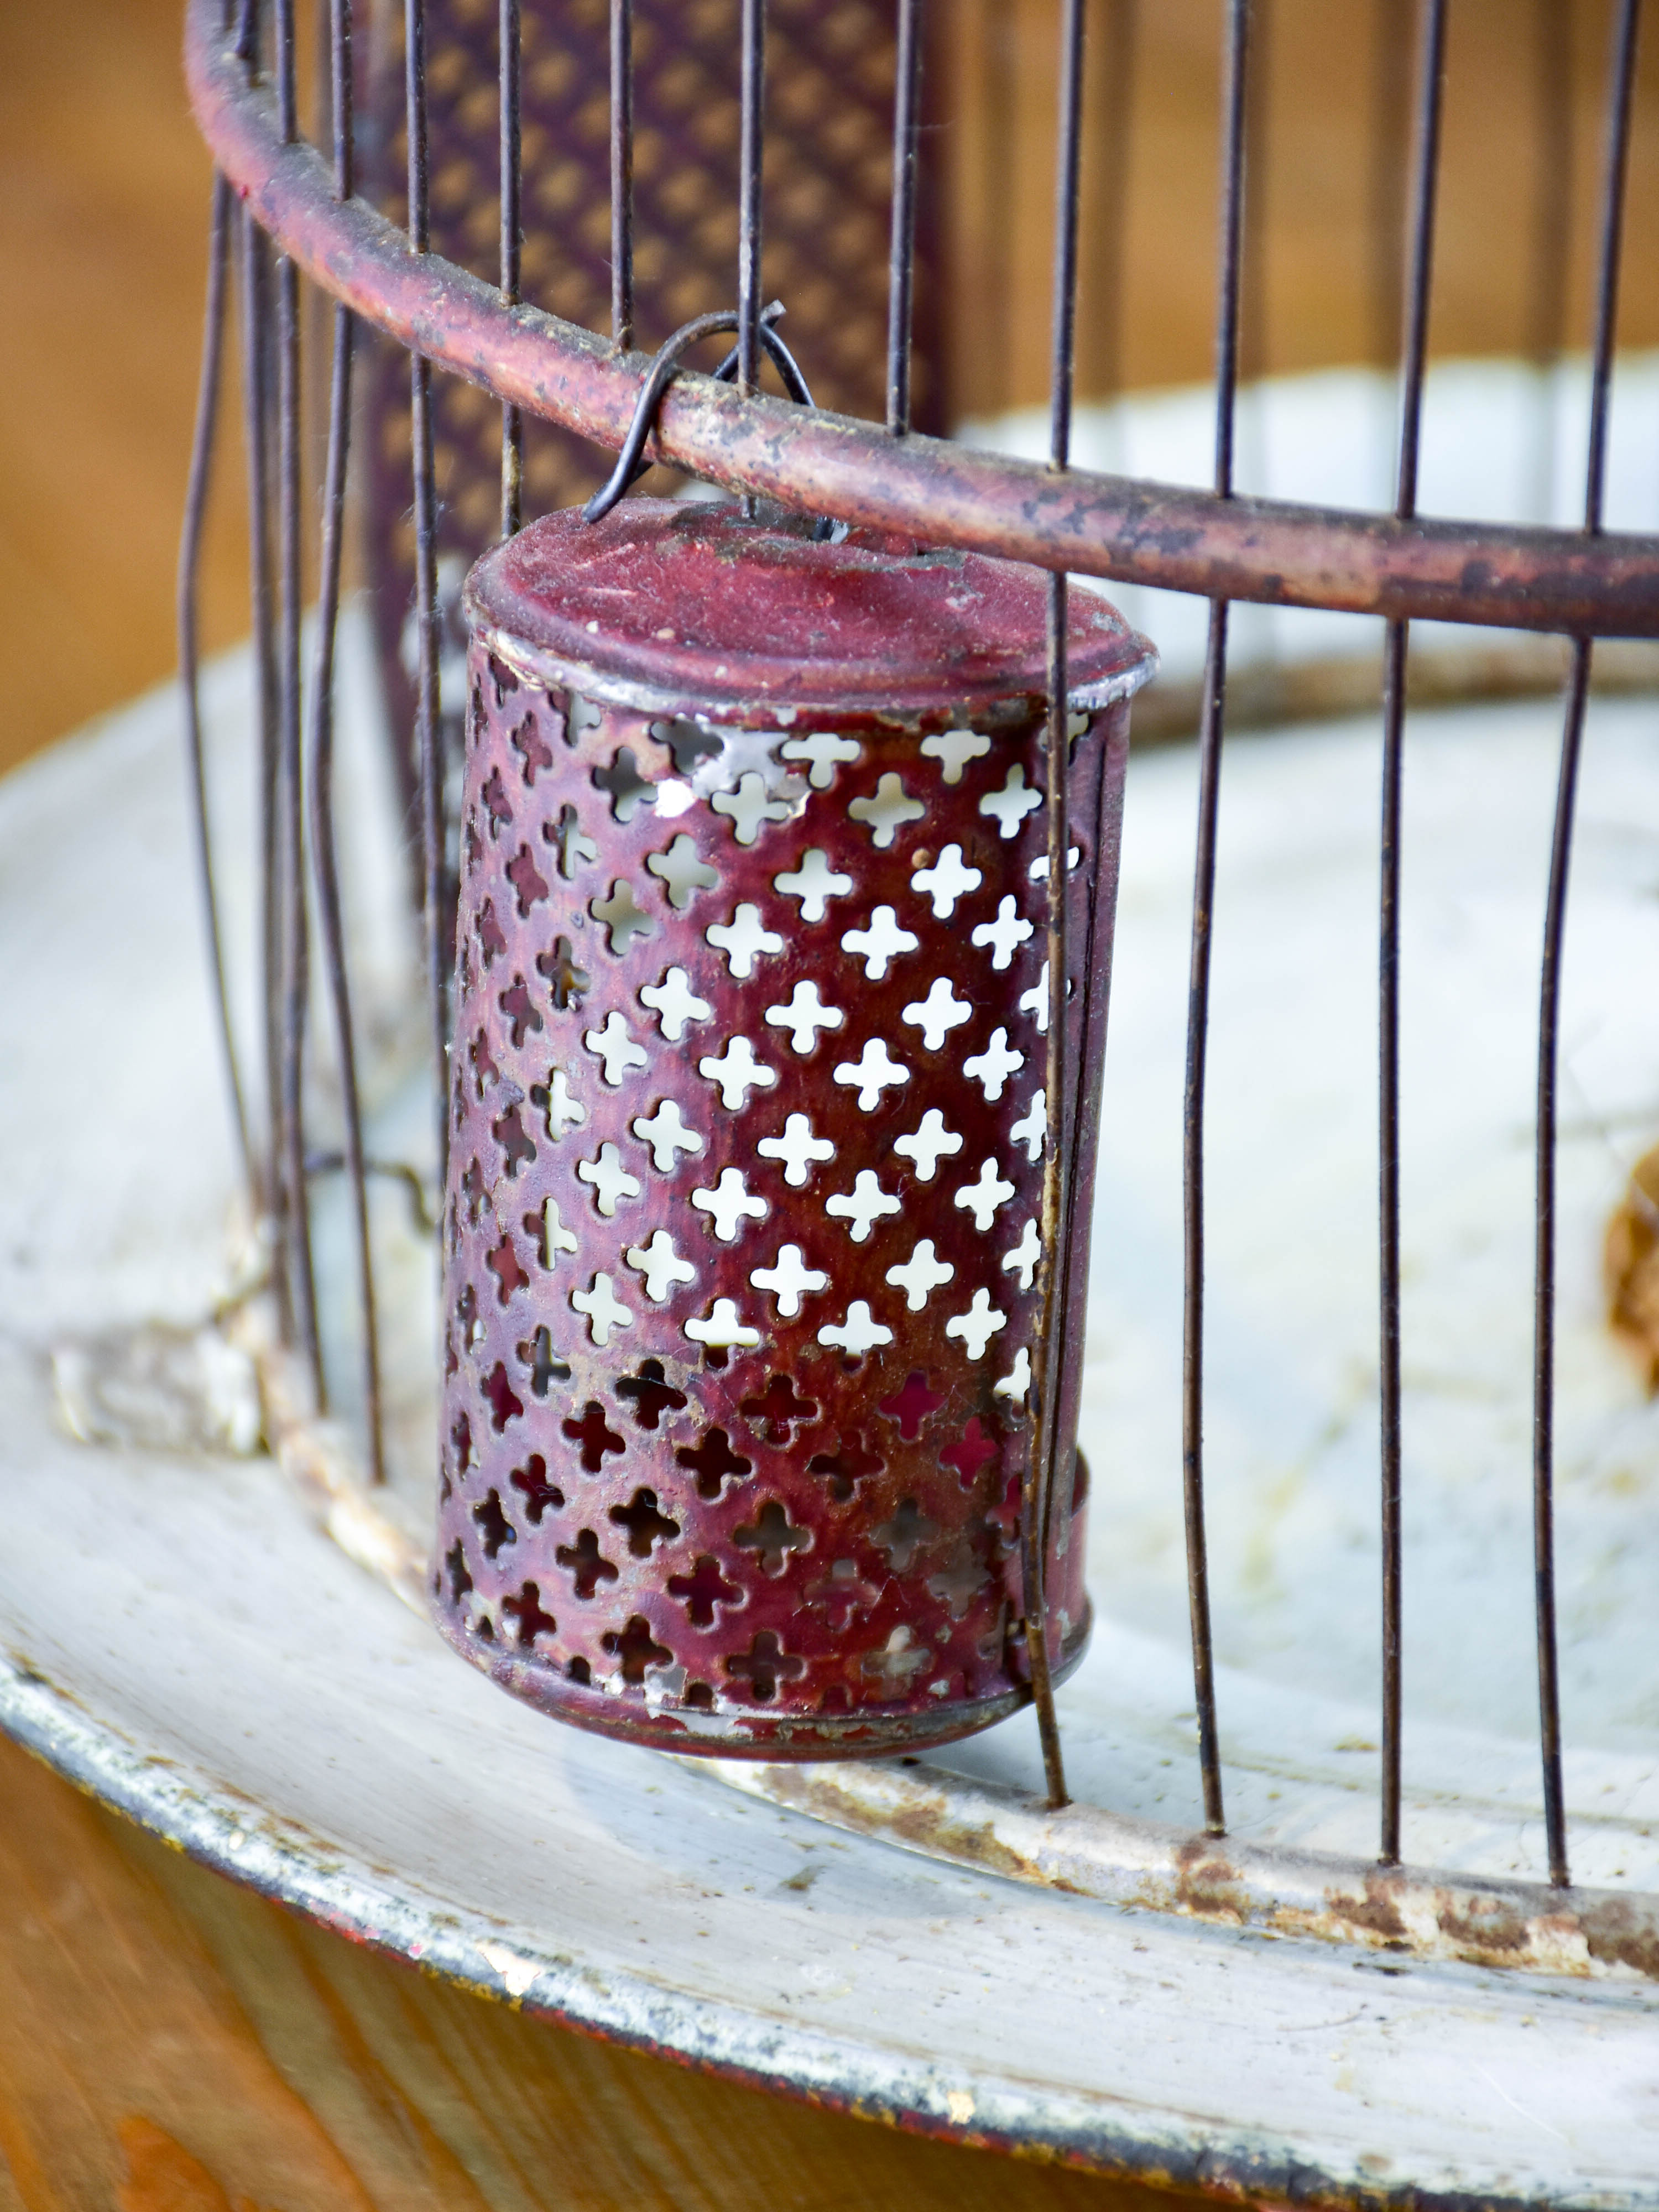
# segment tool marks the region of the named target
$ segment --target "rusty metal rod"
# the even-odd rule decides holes
[[[853,523],[908,530],[927,540],[1200,596],[1601,635],[1659,636],[1659,538],[1631,534],[1589,541],[1581,533],[1376,515],[1203,492],[1010,459],[915,434],[893,441],[883,427],[741,396],[690,374],[676,380],[657,417],[657,450],[662,460],[704,478]],[[438,258],[410,251],[409,237],[359,200],[337,207],[314,151],[280,143],[267,94],[246,83],[217,35],[211,0],[189,0],[186,55],[194,111],[216,159],[260,222],[316,281],[399,342],[496,394],[614,450],[623,443],[641,374],[601,337],[522,306],[507,317],[498,290]]]
[[[633,236],[634,132],[633,125],[632,0],[610,0],[610,175],[611,219],[611,343],[617,355],[629,351],[635,343]]]
[[[520,36],[520,0],[498,0],[499,251],[500,287],[504,302],[516,306],[520,297],[522,233],[521,197]],[[522,410],[510,401],[503,404],[501,471],[501,533],[503,538],[515,535],[521,523],[523,458]]]
[[[898,0],[895,95],[886,372],[886,428],[891,434],[902,435],[909,429],[911,405],[911,368],[918,144],[922,49],[921,0]]]

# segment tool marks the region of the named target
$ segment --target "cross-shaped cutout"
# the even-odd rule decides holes
[[[556,1630],[556,1619],[541,1607],[539,1585],[535,1581],[526,1581],[517,1595],[505,1596],[501,1602],[501,1613],[515,1620],[515,1642],[522,1649],[532,1649],[538,1634],[553,1634]]]
[[[509,1023],[511,1044],[515,1050],[521,1048],[528,1033],[532,1030],[540,1031],[544,1027],[542,1016],[531,1000],[522,974],[515,975],[512,986],[498,995],[498,1005]]]
[[[872,1530],[872,1540],[886,1553],[894,1572],[902,1575],[908,1571],[916,1553],[939,1534],[939,1525],[921,1510],[914,1497],[904,1497],[892,1519]]]
[[[690,1625],[704,1630],[714,1625],[716,1607],[735,1607],[742,1602],[742,1588],[726,1580],[715,1557],[704,1553],[695,1559],[692,1573],[669,1576],[665,1586],[669,1595],[686,1605]]]
[[[494,1561],[503,1547],[517,1541],[517,1532],[505,1516],[498,1489],[492,1487],[485,1498],[471,1507],[471,1516],[480,1529],[482,1546],[487,1558]]]
[[[596,1158],[578,1162],[577,1176],[593,1188],[599,1212],[605,1218],[614,1217],[617,1201],[638,1199],[643,1188],[638,1180],[622,1167],[619,1149],[614,1142],[603,1143]]]
[[[527,714],[511,733],[510,742],[513,749],[520,757],[523,779],[527,787],[533,787],[538,769],[551,769],[555,756],[538,730],[535,717],[532,714]]]
[[[828,898],[847,896],[854,888],[852,876],[831,871],[826,854],[816,847],[805,852],[797,870],[774,876],[774,888],[782,895],[800,902],[800,921],[805,923],[815,923],[823,919]]]
[[[954,1265],[937,1260],[933,1239],[923,1239],[916,1244],[908,1261],[887,1271],[885,1280],[906,1291],[907,1308],[912,1312],[924,1310],[931,1290],[953,1279]]]
[[[1043,793],[1026,786],[1024,766],[1018,763],[1011,766],[1003,787],[981,796],[979,807],[980,813],[997,819],[1001,836],[1006,841],[1016,836],[1025,817],[1043,804]]]
[[[977,1413],[969,1419],[959,1441],[939,1452],[940,1463],[955,1470],[964,1492],[974,1489],[983,1469],[1000,1456],[1000,1444],[986,1431]]]
[[[479,1224],[489,1205],[489,1194],[480,1161],[476,1157],[469,1164],[461,1182],[462,1210],[468,1224],[475,1227]]]
[[[772,1291],[775,1297],[781,1318],[793,1318],[799,1313],[802,1293],[822,1291],[829,1286],[828,1274],[805,1267],[802,1249],[795,1243],[785,1243],[781,1249],[772,1267],[753,1270],[749,1279],[757,1288]]]
[[[511,1235],[503,1235],[501,1243],[489,1252],[486,1258],[486,1266],[498,1280],[498,1303],[505,1307],[517,1290],[527,1287],[530,1279],[522,1268]]]
[[[783,937],[767,929],[761,921],[759,907],[750,901],[738,904],[730,924],[713,924],[704,932],[708,942],[725,952],[732,975],[739,980],[746,980],[752,973],[757,957],[775,955],[784,949]]]
[[[475,1461],[470,1417],[464,1410],[458,1413],[450,1431],[452,1463],[456,1478],[463,1480]]]
[[[630,1125],[632,1134],[650,1147],[653,1166],[660,1172],[672,1172],[677,1165],[678,1153],[699,1154],[704,1148],[704,1139],[684,1123],[677,1102],[671,1098],[663,1101],[653,1116],[636,1116]]]
[[[1028,870],[1028,878],[1033,882],[1046,881],[1048,874],[1049,859],[1046,852],[1033,859]],[[1072,844],[1068,847],[1066,872],[1069,875],[1076,870],[1081,857],[1080,848]]]
[[[729,1110],[739,1110],[745,1103],[748,1091],[752,1087],[774,1088],[779,1079],[774,1068],[757,1060],[747,1037],[739,1035],[730,1038],[723,1054],[703,1057],[698,1063],[698,1073],[719,1086],[722,1104]]]
[[[540,1453],[529,1455],[524,1467],[512,1470],[509,1483],[523,1495],[526,1516],[536,1526],[540,1526],[545,1511],[561,1510],[565,1503],[562,1491],[549,1480],[545,1459]]]
[[[623,1436],[610,1428],[604,1406],[597,1400],[588,1400],[579,1415],[567,1417],[561,1425],[563,1436],[580,1447],[580,1463],[586,1473],[596,1474],[602,1472],[606,1454],[621,1455],[627,1449]]]
[[[680,1524],[660,1510],[654,1489],[640,1487],[627,1504],[611,1507],[608,1518],[619,1528],[627,1530],[629,1550],[635,1558],[649,1559],[655,1542],[667,1542],[680,1533]]]
[[[765,777],[753,769],[741,777],[734,791],[715,793],[710,803],[714,811],[731,818],[737,843],[746,848],[754,844],[763,823],[787,821],[795,811],[795,806],[786,799],[769,797]]]
[[[865,1655],[861,1662],[861,1672],[907,1692],[914,1675],[931,1663],[927,1648],[914,1644],[910,1627],[903,1626],[892,1629],[884,1647]]]
[[[556,849],[558,872],[562,880],[572,881],[580,869],[599,858],[599,845],[582,833],[577,810],[572,803],[564,804],[556,823],[544,823],[542,833],[544,840]]]
[[[494,768],[480,795],[489,818],[489,833],[493,842],[496,841],[501,828],[512,824],[514,817],[500,770]]]
[[[465,1554],[461,1541],[458,1539],[445,1555],[444,1565],[450,1584],[453,1601],[458,1607],[467,1594],[474,1589],[474,1583],[465,1563]]]
[[[760,1157],[775,1158],[783,1163],[785,1182],[792,1187],[799,1188],[806,1184],[812,1163],[833,1159],[836,1149],[832,1141],[814,1138],[809,1116],[803,1113],[792,1113],[787,1116],[783,1136],[761,1139],[755,1147]]]
[[[923,756],[939,759],[945,785],[959,785],[965,765],[991,750],[991,738],[983,733],[966,729],[953,729],[928,736],[922,740],[920,749]]]
[[[931,896],[934,918],[947,919],[952,915],[957,901],[968,892],[979,887],[984,878],[979,868],[964,866],[961,844],[946,844],[933,866],[914,869],[911,878],[913,889]]]
[[[520,1104],[514,1103],[493,1122],[490,1133],[504,1153],[504,1170],[509,1180],[516,1176],[520,1167],[533,1164],[537,1155],[535,1145],[523,1127]]]
[[[473,1072],[476,1095],[481,1102],[487,1089],[501,1080],[500,1071],[490,1054],[486,1033],[481,1028],[475,1035],[468,1048],[468,1060]]]
[[[827,1214],[848,1218],[852,1240],[859,1243],[868,1240],[874,1222],[882,1217],[901,1212],[900,1200],[882,1190],[874,1170],[860,1170],[852,1193],[834,1194],[824,1202]]]
[[[738,1528],[732,1540],[738,1547],[756,1552],[758,1565],[769,1578],[783,1574],[793,1551],[810,1548],[812,1541],[811,1531],[791,1524],[784,1504],[774,1498],[763,1504],[754,1524]]]
[[[840,1559],[832,1563],[826,1577],[807,1586],[804,1598],[809,1609],[823,1612],[830,1629],[844,1632],[858,1613],[872,1607],[881,1594],[878,1587],[864,1580],[854,1559]]]
[[[646,1358],[637,1376],[623,1378],[615,1386],[617,1397],[632,1403],[636,1424],[645,1430],[656,1431],[664,1413],[684,1409],[688,1401],[685,1394],[666,1382],[661,1360]]]
[[[582,1040],[586,1049],[602,1060],[605,1082],[612,1088],[619,1086],[630,1069],[648,1065],[649,1054],[631,1039],[625,1018],[618,1011],[611,1010],[603,1028],[585,1031]]]
[[[712,1017],[712,1006],[690,990],[687,971],[678,965],[669,967],[659,984],[642,987],[638,994],[641,1002],[658,1012],[662,1036],[670,1042],[678,1042],[689,1021],[706,1021]]]
[[[978,925],[971,933],[971,943],[975,946],[989,946],[994,952],[993,968],[999,972],[1009,967],[1016,950],[1034,934],[1034,925],[1019,915],[1015,898],[1011,894],[1001,900],[995,920]]]
[[[733,1300],[724,1297],[714,1299],[708,1316],[689,1317],[683,1325],[685,1335],[705,1347],[709,1366],[723,1366],[731,1347],[752,1348],[761,1342],[760,1331],[743,1322]]]
[[[696,1269],[678,1255],[672,1235],[659,1228],[655,1231],[648,1243],[628,1248],[623,1255],[628,1265],[643,1276],[647,1296],[655,1304],[665,1303],[674,1283],[695,1281]]]
[[[482,1386],[483,1395],[490,1407],[493,1428],[497,1434],[501,1433],[510,1420],[524,1414],[523,1403],[513,1391],[505,1363],[498,1362]]]
[[[571,1093],[564,1070],[550,1068],[546,1084],[531,1086],[529,1100],[544,1115],[549,1139],[557,1143],[568,1127],[579,1127],[587,1119],[587,1108]]]
[[[1042,1153],[1047,1133],[1046,1091],[1040,1087],[1035,1092],[1026,1115],[1013,1124],[1010,1131],[1011,1142],[1026,1146],[1028,1163],[1035,1164]]]
[[[691,1206],[709,1215],[714,1235],[724,1243],[736,1241],[745,1218],[763,1218],[770,1210],[766,1200],[748,1192],[743,1171],[730,1166],[723,1170],[716,1186],[696,1188],[691,1194]]]
[[[544,1401],[552,1382],[568,1382],[572,1372],[569,1364],[559,1358],[553,1346],[549,1329],[544,1323],[536,1329],[533,1337],[515,1346],[519,1358],[530,1369],[530,1382],[534,1396]]]
[[[884,904],[875,907],[866,928],[849,930],[840,939],[843,950],[864,958],[866,980],[884,981],[890,960],[899,953],[917,949],[920,940],[915,934],[897,925],[895,908]]]
[[[1006,1255],[1001,1262],[1002,1270],[1018,1272],[1020,1290],[1028,1291],[1032,1288],[1036,1267],[1042,1256],[1042,1247],[1036,1221],[1028,1218],[1018,1243]]]
[[[891,848],[898,830],[907,823],[921,818],[927,812],[925,803],[908,798],[899,774],[890,771],[881,775],[875,794],[853,800],[847,810],[850,817],[865,822],[871,830],[873,845],[879,848]]]
[[[488,665],[497,708],[504,707],[507,699],[520,689],[519,678],[495,653],[488,654]]]
[[[618,1572],[616,1565],[601,1554],[597,1533],[589,1528],[580,1529],[574,1546],[558,1546],[555,1554],[556,1564],[572,1574],[575,1595],[579,1600],[592,1601],[599,1581],[616,1581]]]
[[[994,1032],[985,1052],[963,1061],[963,1073],[980,1080],[988,1103],[1000,1099],[1007,1078],[1025,1065],[1024,1054],[1009,1048],[1006,1029],[999,1026]]]
[[[816,1042],[818,1030],[841,1028],[845,1018],[841,1010],[823,1004],[815,981],[798,981],[789,1004],[774,1006],[766,1010],[765,1019],[769,1025],[789,1030],[793,1050],[802,1055],[811,1052]]]
[[[906,1024],[922,1029],[924,1048],[935,1052],[943,1045],[951,1030],[970,1019],[973,1010],[970,1001],[957,999],[948,977],[937,977],[926,1000],[910,1003],[902,1009],[902,1018]]]
[[[609,1273],[601,1272],[595,1273],[590,1291],[572,1291],[569,1299],[574,1309],[588,1318],[592,1341],[601,1349],[605,1349],[613,1331],[633,1327],[634,1315],[616,1298]]]
[[[620,1671],[624,1683],[636,1686],[643,1683],[647,1667],[665,1668],[672,1663],[672,1652],[655,1642],[647,1619],[641,1613],[630,1617],[623,1632],[606,1632],[600,1639],[604,1650],[621,1661]]]
[[[771,1374],[764,1392],[742,1401],[738,1408],[743,1416],[762,1430],[766,1441],[775,1445],[789,1444],[793,1424],[813,1421],[820,1412],[817,1404],[798,1395],[789,1376],[781,1373]]]
[[[1016,1406],[1024,1409],[1030,1387],[1031,1370],[1029,1350],[1023,1345],[1018,1352],[1011,1371],[994,1385],[993,1395],[1005,1397]]]
[[[835,1082],[858,1088],[858,1104],[866,1113],[878,1106],[884,1088],[907,1084],[910,1077],[907,1066],[892,1060],[880,1038],[868,1039],[859,1061],[839,1063],[832,1072]]]
[[[817,1333],[819,1343],[840,1347],[848,1358],[860,1358],[866,1352],[893,1341],[893,1330],[874,1321],[866,1300],[852,1301],[842,1324],[826,1324]]]
[[[619,747],[608,768],[595,767],[591,774],[594,787],[610,795],[613,817],[620,824],[629,823],[641,804],[652,805],[655,798],[653,784],[641,774],[630,746]]]
[[[678,912],[686,910],[700,890],[711,890],[719,886],[719,872],[702,861],[693,838],[681,832],[665,851],[647,856],[647,868],[664,882],[670,904]]]
[[[970,1358],[976,1360],[983,1357],[988,1340],[1006,1325],[1007,1316],[1004,1310],[991,1307],[988,1292],[982,1287],[975,1291],[969,1311],[946,1321],[945,1335],[962,1339]]]
[[[914,1160],[918,1180],[930,1182],[942,1158],[954,1155],[963,1149],[964,1139],[946,1128],[941,1110],[930,1108],[915,1132],[895,1139],[894,1152]]]
[[[757,1632],[748,1653],[728,1656],[723,1662],[728,1676],[747,1682],[750,1698],[756,1703],[769,1703],[775,1698],[779,1683],[797,1679],[805,1673],[805,1661],[783,1650],[775,1631]]]
[[[733,1451],[725,1427],[712,1427],[695,1447],[677,1447],[674,1456],[679,1465],[696,1473],[698,1495],[708,1501],[720,1498],[726,1481],[740,1480],[752,1473],[752,1462]]]
[[[591,987],[590,973],[576,963],[568,936],[558,935],[551,949],[538,955],[535,964],[538,971],[550,984],[552,1003],[556,1011],[564,1011],[579,1003]]]
[[[558,1201],[550,1196],[545,1199],[541,1208],[523,1217],[525,1230],[537,1240],[538,1261],[544,1272],[555,1269],[560,1251],[574,1253],[579,1249],[576,1236],[562,1224]]]
[[[837,763],[856,762],[862,750],[857,741],[830,732],[817,732],[788,740],[781,749],[781,760],[810,763],[810,783],[814,789],[825,790],[834,783]]]
[[[610,896],[603,901],[595,899],[589,902],[589,911],[594,919],[606,927],[610,933],[609,951],[618,957],[627,954],[635,939],[653,933],[657,927],[654,919],[638,907],[630,884],[622,878],[613,879]]]
[[[528,919],[532,906],[549,897],[549,885],[537,868],[528,844],[521,846],[517,855],[506,869],[506,876],[516,892],[520,919]]]
[[[864,1444],[861,1431],[855,1430],[840,1439],[834,1451],[815,1453],[808,1462],[808,1473],[826,1480],[831,1498],[838,1504],[851,1500],[858,1480],[884,1471],[885,1462]]]
[[[677,773],[682,776],[690,775],[702,760],[718,757],[723,749],[723,740],[715,731],[690,720],[678,718],[653,722],[648,730],[653,739],[669,747]]]
[[[988,1158],[983,1163],[977,1181],[958,1189],[955,1194],[955,1206],[972,1212],[976,1228],[983,1234],[989,1229],[997,1210],[1015,1195],[1016,1185],[1001,1178],[994,1158]]]
[[[505,954],[507,948],[506,938],[495,916],[493,899],[486,899],[474,918],[474,931],[479,943],[483,968],[487,970],[496,956]]]
[[[878,1404],[878,1412],[897,1425],[904,1441],[914,1441],[920,1433],[922,1422],[945,1402],[943,1395],[933,1393],[928,1386],[925,1373],[912,1370],[898,1394]]]
[[[1047,1036],[1051,1003],[1049,963],[1045,961],[1037,983],[1020,995],[1018,1008],[1034,1017],[1039,1034]]]

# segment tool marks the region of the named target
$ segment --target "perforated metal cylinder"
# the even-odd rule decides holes
[[[706,506],[635,501],[596,526],[550,516],[481,562],[469,583],[470,683],[445,1285],[447,1393],[434,1599],[446,1635],[511,1691],[578,1723],[674,1747],[776,1758],[844,1756],[949,1739],[1000,1718],[1028,1695],[1018,1530],[1040,1353],[1047,987],[1043,577],[1011,564],[855,533],[837,544]],[[1072,598],[1071,1066],[1075,1080],[1071,1279],[1084,1282],[1130,694],[1152,668],[1149,649],[1097,595]],[[1051,1664],[1073,1664],[1087,1635],[1074,1388],[1065,1392],[1048,1571]],[[1081,1297],[1066,1318],[1069,1378],[1081,1336]]]

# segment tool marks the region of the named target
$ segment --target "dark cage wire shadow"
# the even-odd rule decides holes
[[[1378,1858],[1401,1862],[1401,1521],[1398,988],[1402,743],[1413,623],[1423,618],[1559,635],[1571,642],[1539,975],[1533,1471],[1539,1726],[1550,1881],[1571,1879],[1563,1793],[1553,1510],[1559,977],[1576,799],[1595,641],[1659,636],[1659,538],[1607,532],[1602,520],[1640,0],[1617,0],[1606,68],[1588,448],[1582,530],[1522,528],[1425,520],[1417,511],[1448,0],[1424,0],[1417,13],[1406,188],[1374,191],[1378,265],[1401,270],[1400,408],[1393,512],[1382,516],[1242,496],[1234,488],[1254,70],[1250,0],[1224,7],[1213,488],[1206,493],[1077,470],[1071,465],[1085,0],[1063,0],[1055,138],[1050,440],[1045,465],[948,445],[911,427],[911,332],[916,271],[922,0],[898,0],[884,422],[760,394],[763,353],[772,343],[761,282],[767,9],[743,0],[736,307],[703,317],[702,328],[735,331],[732,381],[649,367],[633,349],[632,56],[630,0],[611,0],[609,180],[612,326],[607,337],[522,304],[520,0],[501,0],[499,15],[500,284],[492,285],[432,252],[426,15],[420,0],[403,9],[406,208],[401,228],[358,198],[351,0],[330,0],[325,102],[331,159],[301,136],[294,0],[189,0],[187,57],[192,100],[216,161],[201,399],[180,571],[179,628],[207,914],[231,1096],[252,1190],[272,1228],[271,1267],[286,1333],[324,1401],[312,1249],[310,1180],[336,1164],[309,1153],[302,1119],[310,938],[306,869],[313,870],[320,959],[337,1037],[344,1141],[363,1320],[361,1365],[374,1478],[385,1478],[366,1157],[331,799],[335,638],[340,603],[356,331],[368,325],[408,351],[416,617],[414,791],[441,1183],[451,1048],[454,824],[446,818],[432,370],[453,373],[500,403],[501,527],[509,538],[521,520],[526,416],[620,453],[633,427],[653,458],[771,511],[1036,564],[1046,571],[1047,758],[1066,746],[1068,572],[1182,591],[1207,601],[1185,1083],[1185,1331],[1182,1474],[1204,1818],[1224,1832],[1204,1499],[1205,1110],[1218,824],[1232,606],[1242,602],[1379,615],[1386,623],[1378,920],[1382,1768]],[[260,846],[264,1090],[257,1108],[234,1048],[208,833],[196,648],[195,580],[232,297],[240,315],[251,511]],[[1077,1113],[1065,980],[1073,970],[1065,899],[1049,899],[1047,1097],[1056,1103],[1043,1162],[1039,1443],[1020,1504],[1030,1674],[1051,1804],[1066,1802],[1062,1751],[1048,1677],[1042,1539],[1061,1485],[1055,1465],[1065,1317],[1082,1284],[1066,1276],[1069,1121]],[[301,276],[334,300],[317,642],[308,672],[302,655]],[[1071,830],[1066,777],[1048,777],[1048,880],[1064,880]],[[1403,214],[1403,249],[1389,246],[1389,217]]]

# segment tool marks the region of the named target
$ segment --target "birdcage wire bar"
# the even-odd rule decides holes
[[[1049,447],[1046,465],[971,450],[914,432],[908,421],[924,0],[897,0],[885,417],[881,426],[762,396],[765,0],[744,0],[735,386],[681,369],[661,377],[641,414],[647,366],[634,350],[631,0],[610,0],[611,329],[609,341],[522,301],[520,0],[499,0],[500,286],[492,287],[431,252],[424,0],[404,0],[407,208],[402,230],[355,196],[351,0],[330,0],[322,106],[330,121],[331,166],[300,131],[293,0],[187,0],[191,95],[216,164],[210,226],[207,329],[179,580],[179,637],[210,941],[228,1087],[257,1202],[274,1227],[273,1280],[286,1328],[325,1389],[308,1237],[308,1175],[302,1108],[310,854],[344,1094],[343,1162],[351,1191],[365,1340],[362,1349],[374,1477],[383,1473],[368,1187],[331,800],[334,639],[339,609],[355,323],[376,325],[410,351],[421,902],[441,1182],[449,1032],[431,374],[434,368],[482,385],[501,405],[501,527],[516,530],[523,510],[522,422],[526,413],[617,450],[641,425],[647,453],[739,496],[1036,563],[1051,573],[1048,596],[1050,758],[1066,744],[1067,573],[1164,586],[1211,605],[1200,728],[1182,1184],[1185,1218],[1182,1490],[1205,1822],[1224,1832],[1203,1490],[1204,1120],[1216,856],[1227,714],[1229,609],[1237,601],[1376,614],[1384,619],[1378,940],[1379,1510],[1382,1593],[1379,1859],[1401,1858],[1401,1468],[1399,1065],[1401,785],[1412,623],[1424,619],[1557,634],[1571,641],[1559,787],[1539,970],[1534,1501],[1540,1751],[1550,1881],[1568,1883],[1553,1559],[1553,1327],[1559,976],[1592,651],[1596,639],[1659,637],[1659,538],[1612,532],[1602,523],[1641,0],[1616,0],[1607,65],[1589,428],[1581,531],[1425,519],[1416,510],[1439,171],[1448,0],[1420,0],[1408,45],[1380,8],[1373,143],[1370,149],[1370,316],[1401,383],[1395,499],[1391,515],[1240,496],[1233,480],[1243,337],[1251,258],[1253,106],[1267,0],[1226,0],[1224,12],[1213,486],[1207,493],[1075,469],[1071,465],[1085,35],[1106,35],[1119,62],[1109,118],[1116,185],[1098,252],[1118,272],[1136,0],[1060,0]],[[266,1141],[262,1147],[231,1036],[199,733],[196,578],[234,275],[241,333],[255,663]],[[321,535],[319,641],[312,671],[309,771],[302,760],[300,283],[302,275],[335,300]],[[1079,1287],[1066,1282],[1066,1022],[1051,1014],[1048,1095],[1058,1103],[1043,1194],[1047,1343],[1042,1427],[1023,1507],[1035,1628],[1060,1389],[1058,1318]],[[1540,362],[1564,345],[1567,214],[1557,162],[1540,164],[1528,340]],[[1540,130],[1564,138],[1571,121],[1561,89],[1559,11],[1540,0],[1533,15]],[[1030,1638],[1051,1802],[1066,1801],[1044,1638]],[[1062,879],[1068,840],[1065,777],[1051,775],[1048,819],[1050,884]],[[1066,988],[1064,901],[1051,900],[1049,974],[1057,1006]]]

